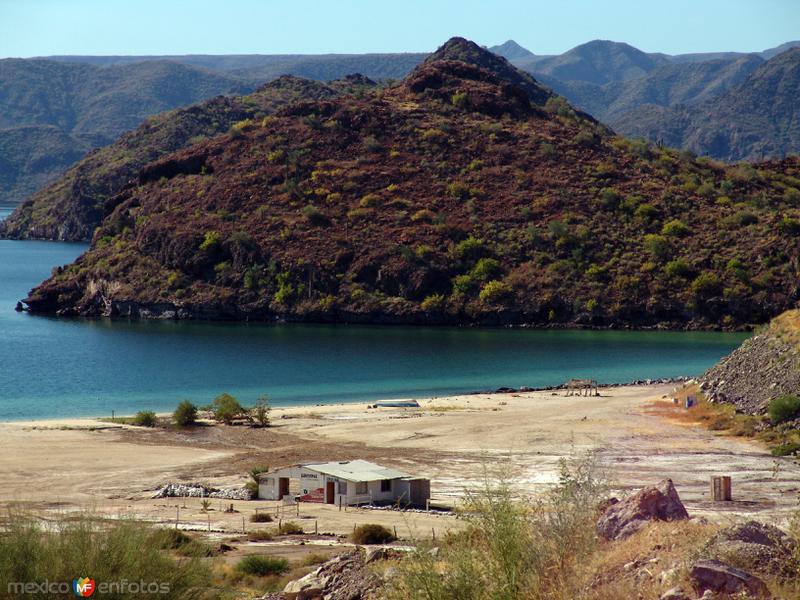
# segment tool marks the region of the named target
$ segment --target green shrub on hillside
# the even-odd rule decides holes
[[[495,304],[510,297],[513,293],[513,289],[506,283],[498,280],[493,280],[486,283],[482,288],[479,294],[480,301],[485,304]]]
[[[770,401],[768,408],[769,417],[773,424],[779,424],[800,417],[800,395],[784,395]]]
[[[424,311],[431,312],[438,312],[444,310],[446,303],[445,295],[440,294],[433,294],[426,297],[421,303],[421,307]]]
[[[691,230],[686,224],[679,220],[675,219],[664,224],[662,228],[662,234],[667,236],[676,237],[683,237],[689,234]]]
[[[215,247],[219,244],[221,238],[219,232],[215,231],[209,231],[205,233],[203,242],[200,244],[199,249],[202,251],[206,251],[211,249]]]
[[[668,240],[663,235],[651,234],[644,235],[644,247],[653,257],[659,261],[663,261],[667,259],[673,251]]]
[[[676,259],[666,264],[664,269],[666,274],[671,277],[675,277],[687,279],[693,277],[694,271],[689,263],[682,259]]]

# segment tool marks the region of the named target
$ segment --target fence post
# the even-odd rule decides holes
[[[210,518],[210,513],[207,513],[208,526],[208,530],[209,532],[211,531]]]
[[[393,526],[394,533],[394,537],[397,538],[397,530],[396,526],[397,525]]]
[[[176,506],[176,521],[175,528],[178,529],[179,523],[179,518],[180,506]]]
[[[432,527],[432,537],[434,542],[436,541],[435,528]]]
[[[315,518],[315,535],[318,535],[318,522]]]

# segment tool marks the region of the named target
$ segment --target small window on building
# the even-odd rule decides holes
[[[347,495],[347,482],[345,481],[340,480],[339,482],[338,480],[338,494],[343,495]]]
[[[359,495],[366,495],[368,492],[368,483],[366,482],[357,482],[356,485],[356,494]]]
[[[392,481],[387,479],[388,480],[382,480],[381,483],[381,492],[391,492],[392,490]]]
[[[273,478],[263,478],[265,479],[261,479],[261,483],[262,483],[269,487],[274,487],[275,483],[275,479]]]

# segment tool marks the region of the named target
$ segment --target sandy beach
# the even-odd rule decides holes
[[[790,459],[774,459],[765,449],[749,441],[723,435],[672,419],[665,400],[675,387],[671,385],[601,387],[601,397],[566,396],[564,391],[469,395],[421,399],[419,408],[369,408],[365,402],[321,406],[274,409],[270,429],[212,425],[185,431],[140,428],[87,419],[0,423],[0,475],[4,483],[0,498],[2,504],[21,504],[36,510],[90,510],[113,514],[128,514],[165,522],[176,519],[176,509],[184,508],[184,519],[211,528],[211,517],[199,514],[199,499],[152,499],[154,489],[168,482],[200,482],[218,487],[242,485],[247,481],[247,471],[254,466],[278,467],[305,461],[363,458],[431,478],[434,503],[455,506],[466,486],[479,484],[486,473],[502,473],[513,481],[522,494],[533,494],[556,479],[561,457],[594,452],[617,490],[622,492],[672,477],[690,513],[722,520],[738,514],[756,515],[766,519],[781,518],[796,508],[800,467]],[[301,511],[332,531],[347,531],[360,513],[373,520],[378,511],[349,511],[346,515],[327,507],[304,504]],[[734,502],[711,503],[707,485],[712,474],[733,475]],[[222,530],[242,528],[241,515],[223,516],[218,510],[213,526]],[[239,502],[242,511],[272,509],[269,502]]]

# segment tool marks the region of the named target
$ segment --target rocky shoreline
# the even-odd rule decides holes
[[[791,322],[800,311],[790,311],[777,319],[763,332],[747,340],[736,350],[706,372],[699,380],[701,388],[709,401],[733,404],[739,412],[753,415],[764,414],[770,401],[779,396],[800,393],[800,347]]]

